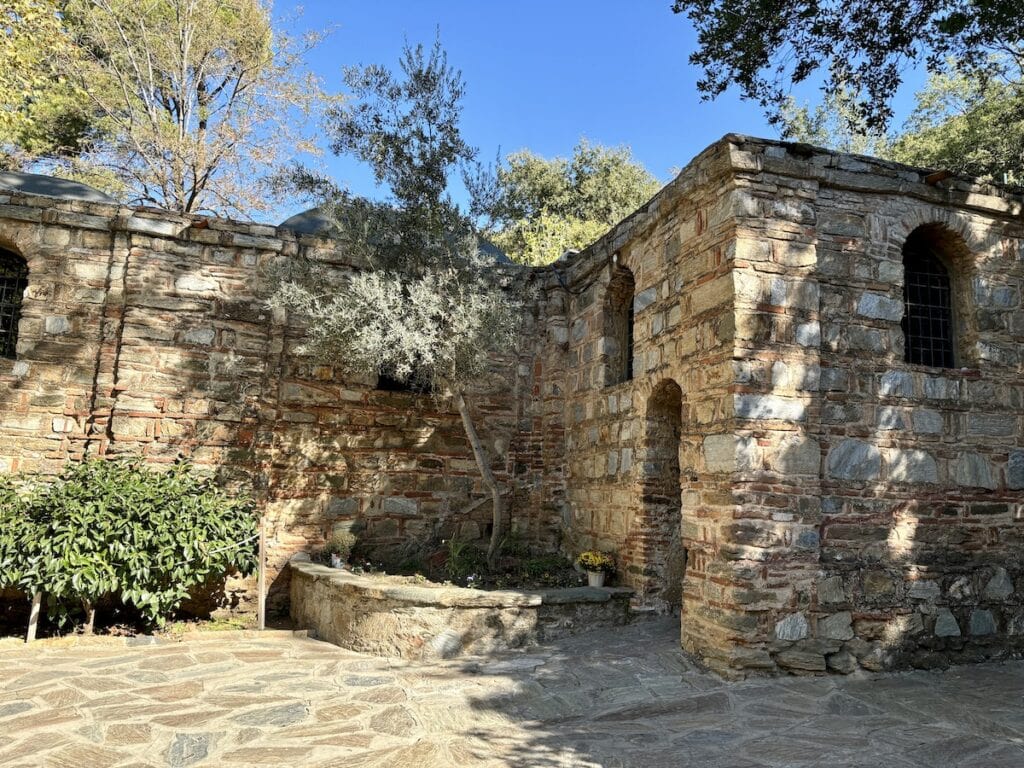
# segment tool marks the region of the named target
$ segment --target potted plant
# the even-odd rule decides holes
[[[613,555],[595,550],[588,550],[580,553],[575,563],[587,573],[589,587],[603,587],[607,575],[615,572],[615,563]]]
[[[332,568],[343,568],[347,561],[356,542],[356,537],[349,531],[341,530],[335,532],[325,545],[325,551],[330,557],[330,563]]]

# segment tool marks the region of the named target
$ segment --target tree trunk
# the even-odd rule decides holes
[[[84,600],[83,605],[86,615],[86,620],[83,631],[85,635],[90,635],[94,634],[95,616],[96,610],[94,605],[89,600]]]
[[[499,487],[492,471],[488,457],[477,432],[463,394],[460,389],[455,389],[454,394],[455,403],[462,419],[465,432],[470,443],[485,486],[491,491],[493,502],[493,519],[491,536],[487,554],[487,562],[489,567],[493,568],[497,557],[498,545],[501,539],[501,529],[504,516],[504,502]]]
[[[26,636],[26,643],[31,643],[36,639],[38,623],[41,607],[41,601],[42,593],[36,590],[33,594],[28,628]]]

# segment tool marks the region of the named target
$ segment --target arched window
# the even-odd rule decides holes
[[[905,309],[903,321],[905,340],[905,361],[909,363],[948,368],[955,367],[953,308],[953,294],[949,271],[939,255],[939,244],[927,231],[917,230],[907,240],[903,248]]]
[[[608,285],[605,306],[605,340],[606,368],[605,385],[610,386],[633,379],[634,331],[634,302],[635,282],[632,272],[627,268],[616,266]]]
[[[0,357],[13,359],[16,355],[17,337],[23,295],[27,286],[28,270],[26,260],[9,251],[0,248]]]

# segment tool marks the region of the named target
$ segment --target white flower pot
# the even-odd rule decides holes
[[[588,585],[591,587],[603,587],[604,585],[606,574],[602,571],[587,571],[588,579]]]

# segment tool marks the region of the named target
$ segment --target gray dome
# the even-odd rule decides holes
[[[71,200],[115,204],[117,201],[99,190],[85,184],[65,179],[39,174],[23,173],[0,171],[0,189],[26,194],[47,196]]]
[[[328,235],[333,227],[330,217],[317,206],[308,210],[294,215],[279,224],[279,227],[289,229],[297,233],[315,235],[321,234]]]
[[[282,222],[278,226],[302,234],[330,236],[333,226],[331,218],[320,207],[315,207],[294,215]],[[481,236],[478,240],[479,251],[497,263],[513,265],[515,264],[505,253],[492,243]]]

